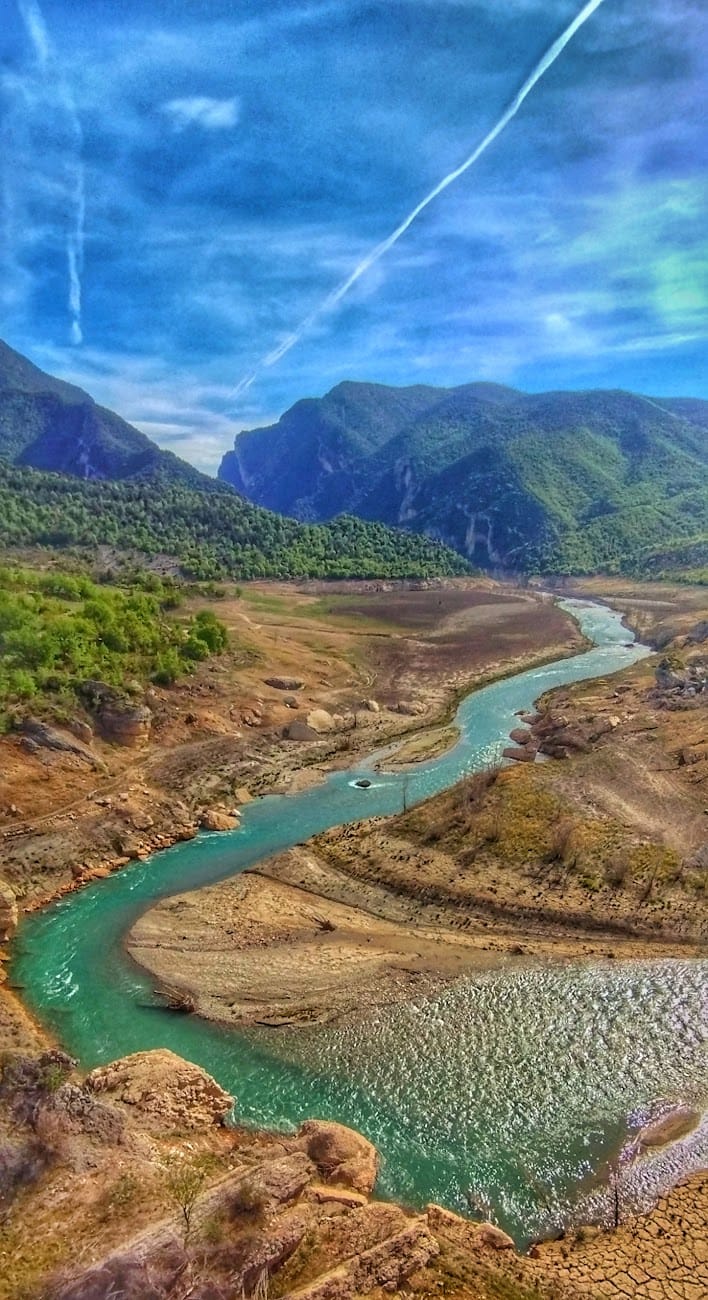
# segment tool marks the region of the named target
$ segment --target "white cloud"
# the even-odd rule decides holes
[[[161,105],[161,111],[170,117],[176,130],[182,130],[191,125],[198,125],[207,129],[227,129],[234,126],[238,120],[240,109],[240,103],[238,98],[219,99],[206,96],[191,96],[173,99]]]

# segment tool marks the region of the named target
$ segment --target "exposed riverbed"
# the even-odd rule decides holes
[[[639,1124],[654,1102],[686,1102],[702,1110],[708,1102],[704,1055],[706,962],[670,961],[519,967],[471,976],[430,1000],[380,1013],[356,1026],[273,1036],[229,1032],[199,1019],[152,1009],[151,981],[127,957],[121,940],[138,915],[156,899],[214,882],[338,823],[400,812],[404,793],[408,804],[424,799],[498,757],[518,710],[530,708],[540,694],[558,685],[619,670],[647,652],[631,642],[618,616],[607,608],[565,601],[597,649],[499,682],[468,696],[456,713],[461,741],[443,755],[404,773],[372,773],[372,762],[329,776],[324,784],[289,797],[265,797],[246,807],[239,832],[198,837],[68,897],[22,923],[12,972],[30,1006],[86,1067],[137,1050],[164,1045],[202,1065],[237,1096],[240,1119],[272,1127],[292,1125],[311,1115],[334,1117],[366,1132],[384,1155],[381,1190],[410,1202],[438,1199],[458,1210],[474,1200],[486,1212],[487,1205],[519,1240],[578,1215],[586,1217],[633,1111]],[[644,1197],[708,1160],[708,1133],[701,1127],[663,1154],[652,1154],[627,1174],[632,1196]],[[362,791],[353,782],[366,771],[373,784]]]

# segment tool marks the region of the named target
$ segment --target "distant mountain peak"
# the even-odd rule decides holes
[[[625,554],[708,533],[708,402],[690,398],[653,398],[619,389],[530,393],[485,381],[449,388],[415,385],[401,388],[345,381],[321,398],[297,402],[273,427],[243,431],[223,460],[218,476],[257,503],[303,520],[324,521],[344,512],[408,528],[444,541],[478,564],[525,569],[543,567],[587,572],[618,563]]]
[[[106,408],[99,405],[81,388],[47,374],[0,339],[0,458],[11,463],[87,478],[124,479],[154,477],[214,489],[218,486],[214,481],[171,453],[161,449],[146,435]]]

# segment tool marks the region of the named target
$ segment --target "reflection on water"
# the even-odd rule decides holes
[[[620,1149],[630,1108],[639,1116],[658,1099],[683,1100],[701,1107],[706,1104],[704,1047],[706,962],[658,962],[614,967],[612,963],[507,969],[472,977],[426,1002],[392,1009],[359,1026],[263,1037],[228,1032],[200,1020],[145,1008],[152,1001],[151,980],[126,959],[121,938],[143,909],[162,897],[223,879],[332,825],[400,811],[403,788],[411,805],[497,758],[516,713],[553,686],[618,670],[646,652],[628,645],[619,617],[606,609],[567,601],[598,649],[497,683],[465,699],[456,716],[462,739],[453,749],[407,776],[388,774],[365,791],[352,786],[371,766],[332,774],[324,784],[287,798],[266,797],[246,806],[238,832],[197,838],[99,882],[24,921],[14,950],[13,977],[23,986],[26,1001],[86,1067],[135,1051],[165,1046],[204,1066],[238,1098],[238,1114],[249,1123],[288,1127],[316,1114],[358,1127],[376,1143],[384,1156],[382,1190],[414,1204],[431,1199],[465,1210],[469,1199],[493,1208],[501,1223],[521,1238],[596,1207],[598,1177],[606,1182],[606,1162]],[[661,1157],[652,1156],[629,1174],[633,1195],[645,1195],[651,1185],[666,1186],[682,1171],[708,1161],[708,1137],[702,1129]]]
[[[602,1199],[592,1176],[600,1172],[606,1185],[607,1162],[616,1159],[625,1136],[630,1098],[637,1128],[657,1102],[687,1102],[701,1110],[708,1102],[705,1047],[707,1023],[706,962],[653,961],[615,966],[611,963],[528,967],[469,976],[428,1001],[389,1008],[354,1026],[311,1030],[279,1039],[278,1053],[336,1081],[337,1091],[365,1092],[377,1116],[373,1137],[387,1157],[382,1184],[388,1192],[409,1201],[432,1199],[462,1209],[475,1200],[481,1209],[490,1205],[501,1223],[520,1238],[599,1211]],[[708,1124],[670,1150],[639,1161],[625,1171],[625,1194],[639,1204],[683,1169],[703,1167],[708,1161]]]

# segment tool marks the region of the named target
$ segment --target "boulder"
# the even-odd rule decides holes
[[[126,1107],[142,1125],[153,1130],[167,1132],[183,1128],[202,1128],[213,1123],[221,1123],[234,1104],[234,1099],[205,1071],[164,1048],[132,1054],[95,1069],[86,1078],[86,1087],[94,1092],[107,1094],[107,1098]]]
[[[319,734],[302,719],[296,719],[286,727],[284,735],[288,739],[298,741],[302,741],[315,740],[319,738]]]
[[[312,1120],[303,1124],[298,1132],[298,1143],[314,1163],[325,1182],[338,1184],[368,1195],[373,1189],[377,1178],[379,1161],[376,1149],[364,1136],[336,1122]]]
[[[536,757],[536,751],[534,747],[529,745],[522,747],[507,747],[502,750],[502,758],[511,759],[520,762],[534,762]]]
[[[116,701],[102,706],[96,716],[98,728],[105,739],[112,743],[127,747],[135,747],[143,743],[149,738],[153,712],[145,705]]]
[[[400,714],[408,716],[419,716],[425,713],[425,706],[421,702],[415,701],[399,701],[396,707],[396,711]]]
[[[318,734],[325,734],[333,731],[337,729],[337,721],[335,717],[327,711],[318,707],[308,713],[305,720],[307,725]]]
[[[7,882],[0,878],[0,942],[6,942],[12,938],[17,928],[19,916],[16,898],[13,890]]]
[[[278,676],[272,676],[264,680],[266,685],[276,689],[290,692],[297,691],[303,688],[304,682],[300,679],[294,677]]]
[[[239,818],[232,814],[216,809],[207,809],[201,815],[199,824],[203,830],[214,832],[223,832],[236,829],[239,825]]]
[[[517,745],[525,746],[531,742],[533,738],[531,732],[524,728],[515,728],[510,731],[510,739]]]
[[[362,707],[368,711],[374,713],[380,712],[380,706],[378,702],[374,699],[369,699],[364,701],[363,702]]]

